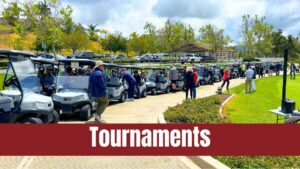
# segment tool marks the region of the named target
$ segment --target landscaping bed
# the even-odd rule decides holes
[[[164,114],[165,120],[172,123],[193,123],[191,124],[204,123],[210,124],[219,123],[229,123],[233,122],[227,118],[229,117],[222,117],[219,113],[219,109],[225,100],[231,96],[229,95],[216,95],[210,97],[185,101],[181,104],[179,104],[174,107],[169,107]],[[241,168],[246,169],[261,168],[268,169],[279,168],[277,169],[286,168],[298,168],[300,165],[300,157],[296,156],[235,156],[214,156],[214,158],[231,168]]]

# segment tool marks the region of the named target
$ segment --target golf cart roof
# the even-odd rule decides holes
[[[121,68],[134,69],[144,69],[140,67],[139,66],[131,65],[120,65]]]
[[[0,50],[0,55],[8,55],[6,56],[11,55],[23,55],[27,57],[38,57],[34,54],[29,52],[14,50]]]
[[[166,68],[154,68],[156,67],[150,68],[149,67],[144,69],[149,70],[166,70]]]
[[[32,58],[31,56],[31,60],[35,63],[48,64],[58,64],[58,62],[54,60],[52,60],[41,58]]]
[[[57,60],[58,62],[59,63],[63,63],[68,65],[72,63],[72,62],[76,62],[82,65],[88,65],[95,66],[95,62],[96,63],[94,60],[84,59],[61,59]]]

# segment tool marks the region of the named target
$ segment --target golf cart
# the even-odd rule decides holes
[[[80,120],[88,120],[91,118],[93,110],[96,110],[96,102],[90,97],[88,93],[89,81],[89,77],[91,69],[95,66],[95,62],[91,60],[85,59],[65,59],[61,60],[58,60],[59,72],[57,77],[56,86],[56,92],[53,96],[54,108],[58,111],[60,115],[79,115]]]
[[[240,73],[241,65],[239,63],[235,63],[231,65],[230,70],[231,74],[230,72],[231,78],[231,79],[235,79],[239,77],[240,77]]]
[[[221,70],[220,69],[220,65],[216,64],[212,64],[214,65],[209,65],[209,67],[213,70],[214,74],[214,82],[220,82],[222,79]]]
[[[125,83],[122,82],[122,78],[120,72],[121,67],[118,65],[112,64],[109,64],[105,65],[106,84],[107,89],[107,93],[110,101],[118,101],[121,103],[125,101],[127,97],[127,91],[126,91],[128,87]]]
[[[145,78],[144,71],[142,68],[135,66],[122,66],[122,68],[126,68],[128,72],[129,71],[133,76],[136,70],[141,77],[141,84],[139,85],[139,89],[138,91],[136,87],[135,86],[134,93],[135,97],[138,98],[143,98],[147,97],[147,91],[146,82]]]
[[[59,119],[58,113],[54,109],[53,103],[51,97],[44,96],[41,94],[42,88],[38,78],[37,73],[31,60],[30,61],[30,57],[35,57],[35,55],[28,53],[20,51],[6,50],[0,50],[0,55],[4,55],[8,57],[9,61],[7,70],[5,76],[4,80],[3,91],[0,91],[0,99],[1,97],[0,107],[5,113],[1,113],[0,117],[1,117],[0,121],[6,123],[23,123],[28,124],[57,123]]]
[[[185,86],[185,69],[182,67],[176,67],[176,68],[178,72],[178,80],[176,82],[176,89],[179,90],[184,90]]]
[[[150,91],[152,95],[156,95],[158,93],[156,92],[160,92],[169,93],[170,91],[170,86],[171,84],[168,78],[168,73],[167,75],[166,69],[160,68],[147,68],[145,69],[146,73],[146,82],[147,90],[149,93]]]
[[[208,69],[206,65],[196,65],[195,67],[197,71],[198,75],[198,78],[196,86],[205,85],[205,84],[209,84],[210,77],[209,76]]]

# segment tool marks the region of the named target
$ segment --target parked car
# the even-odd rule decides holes
[[[202,59],[203,58],[198,55],[187,53],[187,54],[182,55],[184,56],[180,56],[180,61],[183,62],[200,62]]]
[[[117,55],[114,59],[126,59],[127,57],[127,56],[123,54],[121,54]]]
[[[99,58],[97,59],[103,58],[106,56],[102,54],[95,54],[95,58]]]
[[[92,59],[96,57],[94,53],[92,52],[75,52],[74,57],[77,59]]]
[[[149,62],[152,61],[153,57],[153,55],[149,54],[145,54],[140,57],[140,61],[141,63],[145,62]]]
[[[50,60],[55,60],[65,59],[66,57],[62,55],[56,54],[55,55],[53,54],[45,53],[41,53],[37,55],[39,59],[40,58]],[[56,56],[56,59],[55,58]]]

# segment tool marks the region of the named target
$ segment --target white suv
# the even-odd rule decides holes
[[[180,57],[180,61],[183,62],[200,62],[202,58],[200,56],[193,54],[184,54],[184,55]]]

